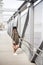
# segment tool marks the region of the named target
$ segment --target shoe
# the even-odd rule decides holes
[[[17,55],[17,53],[12,54],[15,55]]]

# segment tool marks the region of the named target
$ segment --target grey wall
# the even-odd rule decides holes
[[[8,30],[7,31],[10,36],[11,36],[11,22],[9,22],[8,26]]]
[[[17,16],[15,19],[11,20],[8,24],[8,30],[7,31],[10,36],[12,36],[12,30],[13,26],[17,26]]]
[[[25,11],[21,13],[21,37],[23,32],[25,22],[26,20],[27,12],[27,8]]]
[[[42,2],[35,6],[34,9],[34,47],[37,48],[38,48],[43,40],[43,0]],[[37,57],[35,62],[36,62],[37,65],[43,65],[43,53],[40,53],[38,57]]]
[[[38,48],[42,40],[42,3],[39,4],[34,7],[34,44],[35,48]]]
[[[34,10],[33,7],[29,8],[29,22],[27,26],[27,27],[24,38],[26,40],[33,46],[33,48],[31,46],[31,50],[32,49],[35,51],[36,51],[36,50],[40,45],[43,39],[43,21],[42,23],[43,19],[43,11],[42,13],[43,9],[43,2],[39,3],[38,5],[34,6]],[[22,44],[22,48],[26,53],[29,59],[31,59],[32,54],[33,56],[32,51],[30,51],[29,46],[29,44],[23,41]],[[22,24],[20,25],[23,25],[21,29],[22,32],[24,25],[25,22],[22,22],[26,20],[24,20],[25,18],[25,16],[22,16],[21,20]]]
[[[34,27],[33,14],[33,5],[30,9],[29,7],[29,19],[27,27],[24,38],[26,41],[30,42],[28,43],[24,42],[23,40],[22,45],[22,49],[24,50],[27,55],[30,60],[31,58],[32,54],[33,56],[32,51],[30,51],[29,46],[30,48],[29,44],[30,43],[32,46],[34,46],[34,28],[32,27]],[[24,15],[23,18],[22,25],[25,19],[26,19]],[[35,48],[34,47],[32,48],[31,46],[31,49]]]

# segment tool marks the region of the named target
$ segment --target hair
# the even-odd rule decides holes
[[[16,45],[16,43],[13,43],[13,45]]]
[[[15,28],[17,31],[17,27],[13,27],[13,31]]]

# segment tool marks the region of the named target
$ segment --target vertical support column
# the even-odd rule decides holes
[[[19,36],[21,36],[21,13],[19,11],[18,18],[17,25],[18,23],[17,28]],[[21,41],[20,43],[20,48],[21,46]]]
[[[32,51],[34,48],[34,11],[33,4],[31,4],[31,7],[29,9],[29,16],[30,28],[30,42],[33,47],[31,47]],[[32,54],[31,57],[33,54],[33,50],[31,53]]]
[[[21,36],[21,13],[19,13],[18,16],[18,29],[17,27],[19,35]]]

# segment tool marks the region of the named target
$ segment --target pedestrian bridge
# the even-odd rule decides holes
[[[17,55],[16,56],[13,52],[12,44],[12,40],[10,36],[8,35],[6,31],[0,31],[0,65],[35,65],[35,64],[30,62],[26,54],[24,54],[26,53],[21,50],[23,49],[19,49],[16,51]]]

